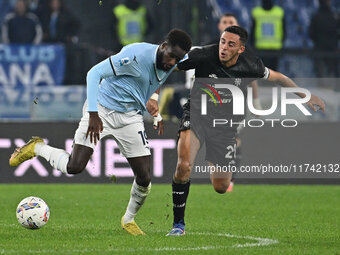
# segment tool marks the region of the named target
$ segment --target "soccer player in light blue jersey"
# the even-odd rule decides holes
[[[134,173],[135,177],[132,187],[130,199],[125,213],[121,220],[122,228],[132,235],[143,235],[144,233],[135,223],[134,218],[151,190],[150,163],[150,150],[147,140],[143,120],[143,113],[147,110],[153,114],[157,115],[154,104],[150,103],[150,107],[146,106],[150,97],[158,97],[154,93],[166,80],[178,63],[191,48],[191,39],[183,30],[173,29],[168,34],[164,42],[160,45],[145,43],[136,43],[125,46],[119,53],[110,57],[91,68],[87,75],[87,99],[84,105],[83,114],[74,137],[74,145],[71,155],[65,151],[46,145],[40,137],[34,137],[25,145],[14,152],[11,157],[9,162],[11,166],[16,166],[27,160],[37,156],[45,158],[53,167],[66,174],[78,174],[84,170],[92,154],[96,144],[101,138],[110,135],[117,141],[120,151],[127,159]],[[155,120],[160,124],[161,120],[158,115]]]

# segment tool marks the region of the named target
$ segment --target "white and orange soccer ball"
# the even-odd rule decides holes
[[[46,224],[48,220],[50,215],[50,211],[48,206],[45,202],[45,201],[40,198],[32,196],[24,199],[20,202],[17,208],[16,212],[17,220],[18,220],[19,224],[26,228],[31,229],[38,229],[42,227]]]

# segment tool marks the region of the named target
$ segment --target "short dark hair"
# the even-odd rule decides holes
[[[233,17],[237,20],[235,21],[238,21],[237,17],[235,16],[236,15],[230,12],[228,12],[224,13],[221,17],[221,18],[224,17]]]
[[[192,43],[190,36],[184,31],[179,29],[172,29],[167,35],[165,40],[172,46],[177,46],[177,45],[182,49],[187,52],[191,49]]]
[[[243,28],[239,26],[230,26],[223,31],[239,35],[240,37],[240,41],[241,41],[243,45],[245,45],[248,39],[248,35],[247,31]]]

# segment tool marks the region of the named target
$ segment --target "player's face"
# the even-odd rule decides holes
[[[220,20],[219,25],[218,23],[218,28],[221,34],[222,34],[227,27],[232,26],[238,26],[238,23],[235,17],[231,16],[223,16]]]
[[[157,68],[161,69],[165,71],[168,71],[174,66],[183,58],[186,53],[186,52],[177,45],[173,47],[166,43],[163,43],[159,48],[157,55]]]
[[[228,64],[229,63],[230,65],[235,64],[239,55],[243,52],[244,52],[245,48],[241,41],[240,40],[240,36],[236,34],[228,32],[224,32],[221,36],[219,46],[219,57],[220,61],[224,64]]]

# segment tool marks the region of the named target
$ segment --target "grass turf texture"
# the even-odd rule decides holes
[[[6,185],[2,184],[0,188],[1,203],[0,210],[0,254],[179,254],[327,254],[340,255],[340,186],[310,186],[236,185],[233,193],[221,195],[214,192],[210,185],[191,185],[186,215],[187,235],[183,237],[164,237],[172,226],[171,185],[153,185],[151,194],[136,218],[136,222],[148,235],[133,237],[121,230],[120,219],[124,212],[129,198],[130,185],[76,185],[52,184],[44,185],[22,184]],[[43,198],[49,205],[51,212],[50,220],[45,227],[39,230],[27,230],[19,225],[15,216],[15,209],[22,198],[32,195]],[[274,239],[279,242],[268,246],[248,247],[239,248],[234,246],[254,243],[258,241],[241,238],[235,238],[213,235],[218,233],[226,233],[239,236],[249,236]],[[203,235],[192,234],[199,232]]]

